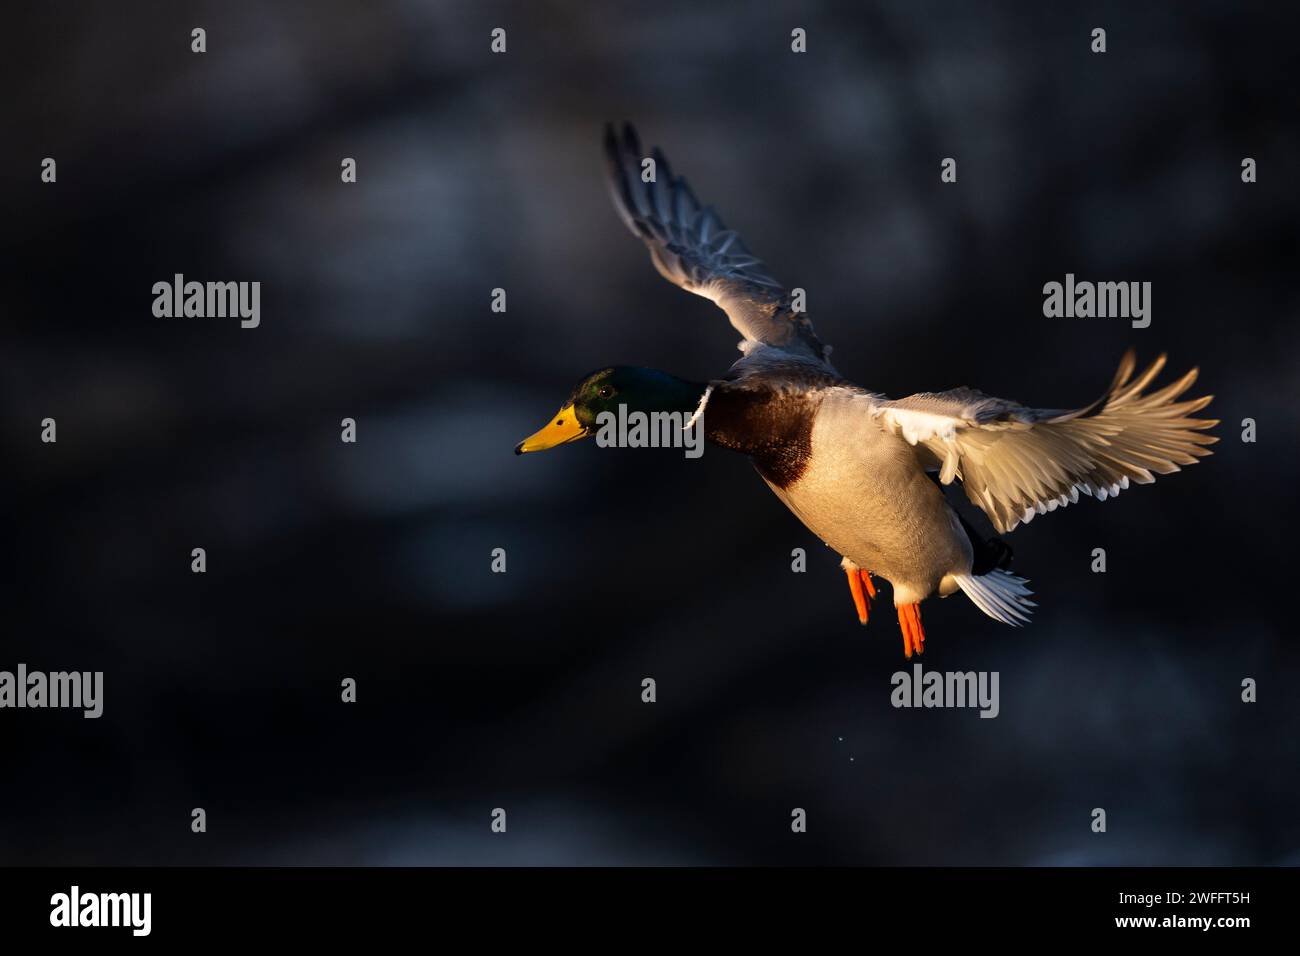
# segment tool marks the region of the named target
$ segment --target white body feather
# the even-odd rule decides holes
[[[918,464],[916,453],[906,440],[885,430],[872,417],[872,396],[847,388],[826,388],[813,425],[811,458],[803,476],[784,489],[768,484],[802,522],[832,548],[858,566],[884,578],[892,584],[895,604],[916,603],[935,593],[948,594],[957,589],[956,575],[970,575],[972,547],[951,506]]]

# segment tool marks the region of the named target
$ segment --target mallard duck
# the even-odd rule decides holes
[[[1197,461],[1217,439],[1203,432],[1218,422],[1194,417],[1213,396],[1178,401],[1197,379],[1196,368],[1156,391],[1146,391],[1166,363],[1163,354],[1139,374],[1130,349],[1101,398],[1073,411],[1035,409],[965,387],[893,400],[845,380],[830,363],[830,354],[795,299],[671,168],[661,150],[653,150],[654,177],[642,177],[644,155],[633,127],[606,127],[604,143],[613,205],[630,231],[647,245],[654,266],[668,281],[718,304],[740,335],[742,356],[721,379],[699,384],[656,370],[623,366],[603,368],[582,379],[546,426],[517,445],[516,454],[545,450],[590,435],[603,411],[681,412],[701,422],[708,442],[747,455],[766,484],[806,527],[840,555],[860,623],[867,624],[876,576],[890,583],[907,658],[924,649],[920,602],[961,591],[986,615],[1012,626],[1025,624],[1034,606],[1026,580],[1008,570],[1010,550],[997,536],[985,540],[950,504],[944,492],[956,484],[1002,535],[1040,515],[1074,504],[1083,495],[1103,500]]]

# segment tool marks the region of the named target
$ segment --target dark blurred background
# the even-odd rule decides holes
[[[1296,21],[1280,3],[1043,4],[412,3],[18,3],[5,8],[3,39],[2,393],[9,556],[0,668],[104,670],[106,714],[0,711],[0,862],[326,864],[1267,864],[1300,862],[1293,593],[1298,429]],[[893,396],[966,384],[1044,407],[1079,406],[1100,393],[1125,347],[1200,369],[1223,440],[1203,464],[1100,505],[1091,499],[1014,532],[1018,570],[1032,580],[1041,608],[1028,629],[999,626],[962,599],[926,604],[927,668],[999,670],[1002,715],[891,709],[890,675],[905,665],[889,598],[860,629],[836,557],[784,510],[741,457],[576,446],[522,459],[511,454],[592,367],[632,362],[704,380],[727,369],[738,337],[711,305],[663,282],[609,207],[598,140],[604,120],[631,118],[786,283],[808,289],[810,313],[843,374]],[[1070,272],[1082,279],[1153,282],[1153,323],[1042,317],[1042,285]],[[193,280],[260,280],[263,321],[153,318],[151,285],[179,271]],[[508,809],[508,835],[488,832],[493,807]],[[210,832],[190,834],[190,808],[206,808]],[[358,159],[359,183],[339,183],[343,156]],[[58,159],[57,185],[38,181],[42,157]],[[809,811],[808,834],[790,833],[791,807]],[[357,418],[358,444],[338,441],[343,416]],[[958,184],[939,183],[945,156],[958,158]],[[1090,833],[1091,808],[1107,808],[1108,833]],[[344,676],[359,681],[356,705],[338,700]],[[792,28],[808,30],[808,54],[790,53]],[[44,417],[58,419],[58,444],[39,442]],[[1259,703],[1240,702],[1242,678],[1259,681]],[[508,289],[508,313],[489,311],[492,288]],[[190,53],[192,27],[207,29],[208,53]],[[1109,573],[1089,572],[1094,547],[1107,549]],[[1240,182],[1244,156],[1258,160],[1258,184]],[[488,52],[496,26],[507,29],[508,54]],[[1240,442],[1242,418],[1258,420],[1259,442]],[[808,549],[808,573],[790,573],[794,547]],[[658,680],[658,703],[640,702],[644,676]],[[202,546],[209,572],[190,573],[190,549]],[[1108,53],[1089,52],[1096,26],[1108,30]],[[507,549],[508,573],[489,571],[496,547]]]

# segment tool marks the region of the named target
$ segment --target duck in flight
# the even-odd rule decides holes
[[[1015,627],[1027,622],[1033,605],[1026,580],[1008,571],[1010,549],[997,537],[987,541],[950,506],[944,491],[957,484],[1000,534],[1089,495],[1103,501],[1136,483],[1147,484],[1207,455],[1216,438],[1204,433],[1218,421],[1194,417],[1213,397],[1180,400],[1197,378],[1196,368],[1158,390],[1147,391],[1165,364],[1163,354],[1139,374],[1130,349],[1103,395],[1082,409],[1040,410],[964,387],[893,400],[847,381],[830,365],[829,352],[792,296],[708,206],[703,206],[657,148],[651,153],[656,175],[647,183],[641,175],[644,154],[634,129],[605,131],[608,183],[616,210],[631,232],[646,244],[655,268],[669,281],[718,305],[741,336],[741,356],[719,380],[697,384],[657,370],[624,366],[604,368],[581,380],[549,424],[517,445],[516,454],[542,451],[592,434],[603,411],[679,412],[701,420],[707,441],[747,455],[766,484],[805,526],[840,554],[859,619],[865,625],[876,590],[873,575],[890,583],[907,658],[925,648],[919,604],[927,598],[962,592],[986,615]]]

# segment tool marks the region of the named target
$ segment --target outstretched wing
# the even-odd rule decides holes
[[[1124,357],[1109,390],[1092,405],[1073,411],[1038,410],[965,388],[939,393],[921,393],[896,401],[878,401],[873,412],[884,427],[917,447],[925,465],[939,471],[942,484],[960,478],[969,499],[984,511],[1002,534],[1037,515],[1077,502],[1080,492],[1103,500],[1128,487],[1130,482],[1152,483],[1155,474],[1171,474],[1211,453],[1205,446],[1219,440],[1202,432],[1219,422],[1191,417],[1211,402],[1213,395],[1175,402],[1197,379],[1197,368],[1156,392],[1142,394],[1165,364],[1164,354],[1130,382],[1136,363],[1131,349]]]
[[[793,312],[791,297],[760,260],[750,253],[737,233],[726,228],[712,207],[701,206],[685,179],[674,175],[664,154],[657,148],[647,157],[631,124],[625,124],[620,137],[612,125],[606,125],[605,148],[608,164],[608,183],[615,207],[630,230],[648,246],[654,266],[667,280],[720,306],[745,340],[826,362],[830,350],[819,341],[806,314]],[[643,182],[642,165],[645,158],[654,159],[654,182]]]

